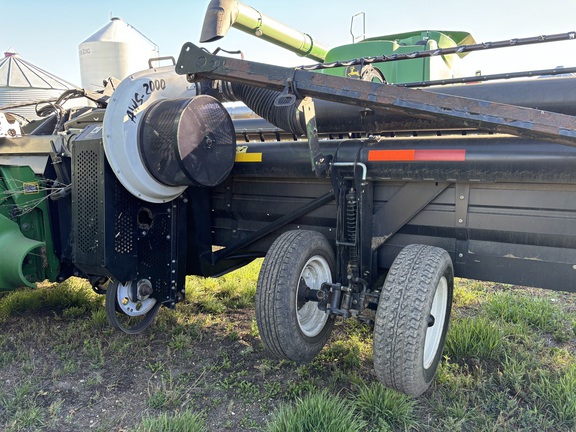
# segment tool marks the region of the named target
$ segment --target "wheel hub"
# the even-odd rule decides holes
[[[319,334],[324,327],[329,316],[328,314],[318,308],[318,303],[311,301],[302,302],[299,294],[296,299],[297,305],[297,318],[300,329],[306,336],[313,337]],[[332,282],[330,268],[328,262],[322,257],[317,255],[310,258],[306,263],[300,275],[300,287],[305,285],[304,289],[315,290],[320,290],[324,282]]]
[[[154,306],[156,302],[156,299],[150,297],[153,291],[152,287],[149,281],[144,279],[137,282],[137,297],[135,300],[131,295],[132,281],[125,283],[127,284],[119,283],[117,290],[117,295],[118,305],[122,312],[130,316],[139,316],[148,313]],[[143,293],[150,293],[144,296]]]

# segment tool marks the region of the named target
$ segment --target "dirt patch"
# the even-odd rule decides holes
[[[0,429],[10,431],[134,431],[145,417],[156,417],[163,413],[176,414],[185,410],[201,413],[209,431],[245,431],[262,429],[279,406],[290,403],[316,389],[325,389],[341,398],[354,397],[362,385],[374,382],[370,330],[354,321],[338,321],[329,343],[311,364],[300,365],[271,358],[262,347],[256,328],[254,310],[250,308],[210,314],[199,311],[196,305],[184,304],[175,311],[161,310],[155,323],[141,335],[129,336],[109,328],[101,308],[72,315],[60,306],[13,317],[1,324],[0,343]],[[417,400],[416,414],[419,431],[453,430],[456,424],[463,425],[462,430],[487,430],[505,420],[501,430],[572,430],[560,427],[555,413],[533,395],[533,383],[541,375],[554,380],[557,370],[570,370],[576,343],[576,295],[496,285],[491,290],[518,291],[518,295],[541,297],[562,306],[567,318],[566,339],[559,341],[547,333],[532,330],[528,339],[520,337],[516,346],[509,340],[509,355],[516,358],[517,365],[530,366],[516,378],[510,364],[504,377],[503,357],[497,360],[455,359],[445,362],[439,377],[430,390]],[[471,303],[455,311],[454,318],[481,315],[481,304]],[[523,347],[527,342],[537,355]]]
[[[265,424],[271,412],[290,397],[304,393],[311,383],[329,379],[329,367],[303,367],[268,357],[254,331],[254,310],[242,310],[216,316],[198,315],[195,322],[188,325],[173,324],[172,311],[162,311],[156,324],[140,336],[128,336],[107,328],[93,329],[89,315],[68,321],[51,315],[50,311],[12,319],[3,325],[3,352],[0,363],[0,401],[0,420],[5,420],[5,427],[14,429],[60,431],[99,430],[131,431],[145,416],[155,416],[164,411],[175,412],[187,409],[204,413],[209,430],[252,430]]]

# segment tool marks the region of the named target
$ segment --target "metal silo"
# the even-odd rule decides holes
[[[101,90],[103,86],[103,81],[111,77],[123,79],[130,74],[148,68],[148,59],[158,56],[158,47],[141,33],[120,18],[111,18],[110,22],[79,45],[79,54],[82,88],[93,90]]]
[[[0,110],[7,106],[15,105],[30,102],[36,102],[44,100],[57,98],[66,90],[77,88],[76,86],[36,66],[21,58],[19,54],[12,49],[9,49],[0,60]],[[8,108],[5,110],[22,116],[29,120],[34,120],[40,118],[36,115],[35,108],[35,104],[22,107]]]

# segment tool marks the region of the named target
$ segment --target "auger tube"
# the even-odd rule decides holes
[[[251,7],[234,0],[212,0],[207,8],[200,39],[201,43],[217,41],[225,36],[229,29],[233,27],[255,36],[307,58],[323,62],[329,49],[323,46],[313,39],[310,35],[291,28]]]

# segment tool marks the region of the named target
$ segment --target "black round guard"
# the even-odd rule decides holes
[[[214,186],[224,181],[232,169],[235,158],[236,146],[235,133],[232,121],[226,109],[213,97],[201,95],[190,99],[166,99],[157,102],[146,111],[140,126],[138,147],[144,164],[151,175],[160,182],[169,186]]]

